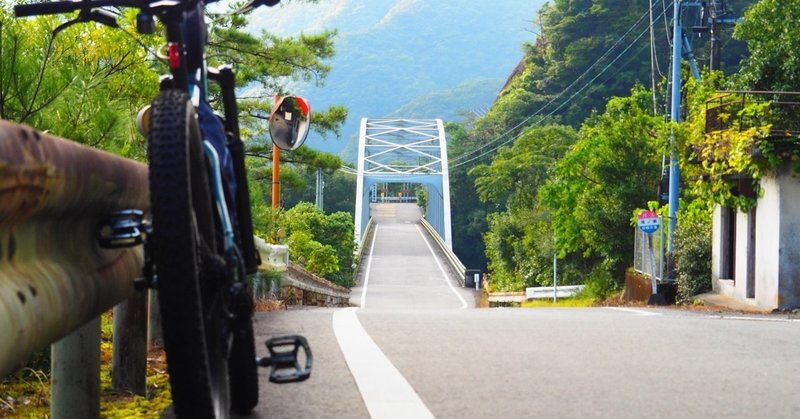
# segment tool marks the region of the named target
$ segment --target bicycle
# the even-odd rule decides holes
[[[92,22],[118,28],[115,17],[103,7],[137,8],[136,29],[140,34],[154,33],[156,17],[164,25],[167,45],[165,57],[171,73],[161,79],[159,95],[138,116],[138,127],[147,135],[150,172],[151,223],[138,208],[113,214],[110,232],[99,239],[103,247],[123,247],[143,244],[145,256],[143,278],[137,282],[137,289],[154,288],[158,290],[164,341],[175,413],[179,417],[227,417],[229,412],[246,413],[258,404],[258,367],[272,367],[270,381],[281,383],[305,380],[310,376],[313,360],[307,341],[301,336],[278,337],[266,342],[270,357],[256,359],[252,318],[254,307],[246,276],[256,272],[260,262],[254,242],[244,155],[244,145],[240,137],[234,73],[231,67],[209,68],[205,60],[206,26],[203,18],[205,2],[201,0],[77,0],[15,5],[14,10],[17,17],[78,12],[78,16],[54,29],[54,35],[75,23]],[[302,98],[289,96],[276,101],[270,119],[270,132],[273,142],[280,148],[290,150],[298,148],[307,136],[310,114],[308,103]],[[208,103],[207,81],[220,85],[223,117],[216,117]],[[234,13],[245,13],[261,5],[274,6],[280,0],[252,0]],[[299,349],[305,352],[305,365],[299,364]]]

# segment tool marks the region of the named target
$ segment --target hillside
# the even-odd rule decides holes
[[[343,129],[343,138],[325,140],[310,136],[307,145],[329,152],[342,153],[349,139],[356,137],[361,117],[379,117],[402,114],[415,117],[458,118],[458,112],[487,108],[494,100],[503,82],[523,55],[522,42],[534,39],[532,20],[543,1],[497,0],[490,5],[465,7],[463,2],[455,0],[428,2],[416,0],[334,0],[318,4],[293,3],[269,10],[260,10],[250,19],[253,30],[265,29],[280,35],[317,32],[326,29],[337,29],[337,56],[331,63],[333,69],[322,87],[309,83],[296,85],[296,92],[308,96],[313,106],[325,107],[331,104],[341,104],[350,108],[349,118]],[[354,156],[343,156],[351,161]]]

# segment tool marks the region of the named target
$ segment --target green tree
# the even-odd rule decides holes
[[[665,149],[665,132],[663,120],[651,113],[651,97],[649,92],[641,88],[635,88],[629,97],[618,97],[610,100],[604,113],[588,120],[581,129],[579,140],[558,164],[553,176],[541,190],[541,204],[550,215],[556,233],[556,246],[562,256],[573,253],[597,260],[614,278],[621,279],[628,264],[634,240],[629,220],[634,209],[646,207],[648,201],[655,197],[656,186],[660,177],[661,158]]]
[[[679,302],[690,303],[694,295],[711,290],[712,230],[711,212],[707,201],[700,199],[694,201],[687,208],[680,210],[678,215],[679,221],[675,234],[675,265],[677,276],[676,280],[677,286],[677,298]]]
[[[528,127],[512,146],[500,150],[490,165],[478,165],[469,172],[474,178],[477,191],[482,202],[487,203],[496,211],[488,216],[489,227],[484,237],[492,284],[496,289],[517,290],[524,285],[548,284],[552,282],[553,231],[549,224],[548,214],[540,209],[538,202],[538,189],[547,182],[556,164],[576,141],[578,132],[568,126],[549,125],[541,127]]]
[[[315,206],[307,202],[302,202],[285,212],[283,220],[289,238],[287,242],[290,247],[293,259],[305,265],[309,270],[344,286],[352,286],[354,255],[356,244],[353,236],[354,226],[352,216],[345,212],[339,212],[329,215],[325,214]]]
[[[290,249],[290,253],[294,260],[298,262],[312,272],[322,277],[327,277],[339,270],[339,261],[332,246],[323,244],[313,239],[309,233],[304,231],[295,231],[288,238],[287,243]]]
[[[335,56],[334,38],[337,32],[329,30],[316,34],[304,34],[282,38],[265,31],[255,34],[246,31],[248,16],[220,14],[214,16],[209,32],[209,65],[231,64],[236,72],[238,86],[247,86],[249,94],[241,97],[239,105],[243,133],[248,138],[254,139],[253,148],[269,144],[266,125],[275,95],[287,95],[287,80],[313,82],[322,85],[331,68],[325,61]],[[346,107],[335,105],[321,111],[312,110],[312,129],[323,135],[340,135],[340,127],[346,117]]]
[[[470,166],[459,162],[451,166],[449,174],[451,206],[451,222],[454,252],[461,261],[470,261],[468,268],[485,270],[487,266],[487,259],[482,236],[488,227],[487,221],[488,207],[480,201],[474,187],[473,180],[468,173]],[[447,123],[445,127],[448,143],[448,154],[450,161],[457,161],[460,157],[464,158],[469,146],[464,143],[469,141],[466,128],[463,124]]]
[[[788,91],[800,91],[800,52],[797,47],[800,42],[800,28],[797,24],[800,19],[800,3],[796,1],[762,0],[757,2],[745,12],[744,17],[736,26],[734,36],[747,44],[749,56],[742,61],[741,69],[735,77],[737,87],[755,90]]]
[[[73,25],[54,37],[52,32],[61,22],[59,18],[47,17],[16,19],[8,3],[0,7],[0,118],[33,125],[39,129],[86,144],[140,159],[144,156],[144,139],[135,131],[135,113],[154,96],[158,88],[158,75],[152,72],[147,53],[132,37],[145,45],[153,45],[155,38],[133,35],[133,15],[129,13],[120,18],[121,31],[94,24]]]
[[[327,213],[340,212],[347,212],[353,215],[355,210],[356,184],[356,175],[340,171],[336,171],[331,175],[325,177],[324,208]]]

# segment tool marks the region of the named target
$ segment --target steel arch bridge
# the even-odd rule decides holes
[[[449,181],[447,157],[447,144],[442,119],[382,119],[362,118],[359,137],[356,202],[355,213],[355,236],[359,242],[369,219],[369,190],[380,182],[393,183],[413,183],[425,185],[428,192],[426,219],[436,230],[451,250],[452,248]]]

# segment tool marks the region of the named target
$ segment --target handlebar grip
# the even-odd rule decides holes
[[[69,13],[80,9],[80,1],[55,1],[57,2],[36,3],[16,5],[14,7],[14,12],[16,17],[34,16],[38,15],[57,14]]]

